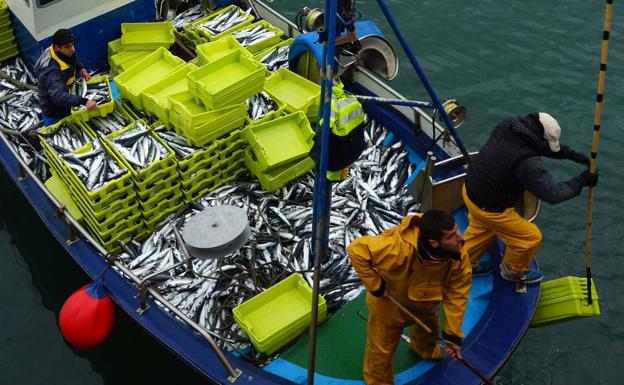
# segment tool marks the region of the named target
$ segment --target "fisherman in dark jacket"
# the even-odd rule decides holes
[[[485,274],[492,268],[491,263],[479,262],[481,255],[497,236],[505,243],[506,249],[501,266],[501,275],[504,279],[517,282],[533,283],[541,281],[543,277],[538,270],[529,270],[529,264],[541,243],[542,235],[537,226],[521,217],[513,208],[526,189],[543,201],[553,204],[565,201],[577,196],[585,186],[593,187],[597,184],[598,174],[591,174],[587,168],[578,176],[564,182],[556,182],[543,165],[540,156],[559,159],[568,159],[584,165],[589,165],[589,158],[559,143],[560,127],[555,119],[548,114],[541,112],[505,119],[496,126],[487,142],[473,159],[467,170],[463,194],[463,198],[469,213],[469,225],[464,234],[465,246],[472,263],[474,275]]]
[[[42,111],[44,124],[48,126],[69,115],[71,107],[83,105],[90,110],[96,109],[97,105],[95,101],[70,93],[69,88],[74,84],[77,71],[85,80],[90,80],[90,75],[79,60],[75,52],[74,43],[77,39],[68,29],[60,29],[53,34],[51,47],[43,52],[35,64],[35,69],[38,79],[39,98]]]

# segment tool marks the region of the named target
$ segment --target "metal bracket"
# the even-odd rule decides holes
[[[147,285],[143,284],[138,287],[138,292],[136,297],[135,295],[135,299],[137,296],[139,299],[140,305],[139,303],[139,308],[136,310],[137,314],[141,315],[151,307],[147,303]]]
[[[516,293],[525,294],[527,293],[527,284],[524,282],[517,282],[515,286],[516,286]]]
[[[80,233],[76,228],[71,222],[68,223],[69,229],[69,239],[65,242],[69,245],[71,245],[75,243],[79,240],[79,237]]]
[[[18,166],[20,176],[18,178],[19,181],[22,181],[28,178],[29,176],[28,172],[26,170],[20,162]]]
[[[236,368],[235,370],[234,368],[234,375],[231,375],[227,377],[228,382],[233,383],[242,375],[242,371],[240,369]]]

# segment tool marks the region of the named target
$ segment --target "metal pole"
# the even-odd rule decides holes
[[[609,34],[611,26],[612,16],[613,0],[606,0],[603,34],[599,75],[595,108],[594,126],[590,165],[590,173],[596,173],[596,168],[598,151],[599,133],[601,122],[601,116],[604,86],[606,74]],[[588,304],[592,305],[591,274],[591,232],[593,204],[593,196],[594,188],[590,186],[588,194],[588,203],[586,219],[586,246],[585,251],[586,273],[588,300]]]
[[[336,31],[337,0],[327,0],[325,10],[325,21],[327,29],[327,39],[324,43],[322,69],[321,97],[319,115],[323,116],[320,132],[316,131],[321,140],[320,157],[320,164],[316,171],[314,189],[313,216],[313,246],[314,268],[309,349],[307,381],[308,385],[314,385],[318,312],[318,299],[321,261],[327,255],[328,247],[329,220],[331,201],[331,187],[327,180],[327,172],[329,148],[329,138],[330,134],[329,125],[330,118]]]
[[[407,42],[403,36],[391,12],[387,6],[384,0],[376,0],[393,30],[403,49],[419,77],[421,81],[431,98],[435,107],[440,113],[447,127],[465,159],[467,164],[471,164],[471,159],[463,143],[457,133],[452,122],[443,107],[440,100],[434,90],[424,72],[420,66],[417,60]]]
[[[360,95],[351,95],[361,101],[370,101],[379,103],[383,103],[395,105],[411,106],[416,107],[433,109],[436,108],[434,104],[425,102],[408,100],[400,99],[396,99],[376,97]]]

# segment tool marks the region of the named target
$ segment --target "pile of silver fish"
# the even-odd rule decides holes
[[[84,146],[92,141],[85,131],[71,122],[63,122],[53,130],[46,133],[39,132],[39,135],[46,138],[46,142],[58,152],[63,153],[71,152]]]
[[[92,141],[92,149],[83,153],[77,153],[67,152],[60,155],[72,170],[73,169],[89,191],[95,191],[102,187],[108,181],[115,180],[127,172],[127,169],[120,168],[115,159],[106,151],[98,138]]]
[[[87,83],[84,77],[81,82],[74,82],[73,93],[80,96],[94,101],[100,104],[106,103],[111,101],[111,94],[110,90],[106,81],[98,83]],[[86,106],[82,105],[73,109],[77,110],[86,109]]]
[[[263,25],[258,25],[252,28],[246,28],[239,31],[233,33],[232,35],[242,46],[247,47],[267,39],[276,35],[276,32],[268,29]]]
[[[257,120],[263,118],[268,112],[275,111],[279,108],[277,104],[266,92],[262,91],[261,92],[251,97],[246,100],[247,110],[247,114],[251,120]]]
[[[300,273],[311,285],[313,264],[311,239],[312,221],[313,175],[307,175],[274,193],[268,193],[262,190],[257,182],[240,181],[222,186],[200,200],[164,220],[154,233],[142,243],[133,241],[124,246],[120,259],[137,276],[149,282],[168,301],[197,323],[216,336],[221,347],[230,350],[239,350],[249,346],[249,342],[232,318],[232,308],[275,284],[295,272]],[[362,158],[350,168],[349,176],[343,181],[333,185],[329,240],[329,254],[322,262],[320,288],[331,313],[361,293],[362,285],[347,256],[346,248],[353,239],[365,235],[373,235],[398,224],[405,214],[416,211],[418,207],[406,191],[402,174],[414,172],[400,143],[387,147],[381,147],[386,131],[373,122],[366,131],[365,137],[369,145]],[[247,210],[252,236],[248,244],[238,251],[219,260],[186,260],[175,234],[178,230],[182,232],[187,221],[203,208],[218,205],[234,205]]]
[[[243,22],[248,18],[251,12],[251,8],[244,12],[238,7],[232,7],[231,9],[207,21],[197,24],[197,27],[203,28],[210,34],[214,36]]]
[[[266,66],[269,71],[274,71],[282,67],[288,68],[288,58],[290,45],[285,45],[287,46],[278,47],[272,50],[261,58],[259,61]]]
[[[0,130],[8,135],[10,141],[19,155],[41,180],[45,180],[48,176],[47,161],[41,154],[36,138],[30,137],[43,123],[39,117],[40,111],[37,90],[19,87],[4,80],[0,80]],[[36,86],[36,79],[23,62],[19,56],[13,60],[0,63],[0,72],[16,80],[31,86]]]
[[[156,139],[150,135],[148,130],[137,121],[137,126],[112,139],[111,143],[136,171],[149,167],[154,162],[166,158],[169,154],[168,150],[160,143]]]
[[[174,28],[181,28],[186,25],[208,14],[205,8],[201,3],[197,5],[192,7],[176,15],[171,21]]]
[[[186,138],[175,133],[170,131],[163,131],[156,129],[154,129],[158,136],[175,152],[176,158],[182,160],[187,159],[191,156],[198,150],[204,149],[206,147],[198,147],[189,145]]]
[[[95,132],[100,133],[107,135],[113,132],[118,131],[128,126],[131,122],[128,118],[121,113],[116,107],[113,112],[103,117],[93,117],[84,123]]]

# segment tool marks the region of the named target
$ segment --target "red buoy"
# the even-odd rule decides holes
[[[111,298],[107,295],[100,279],[89,285],[86,285],[75,292],[66,300],[59,314],[59,325],[61,332],[66,340],[72,345],[79,348],[86,349],[92,348],[98,345],[106,339],[110,333],[114,324],[115,310],[114,304]]]

